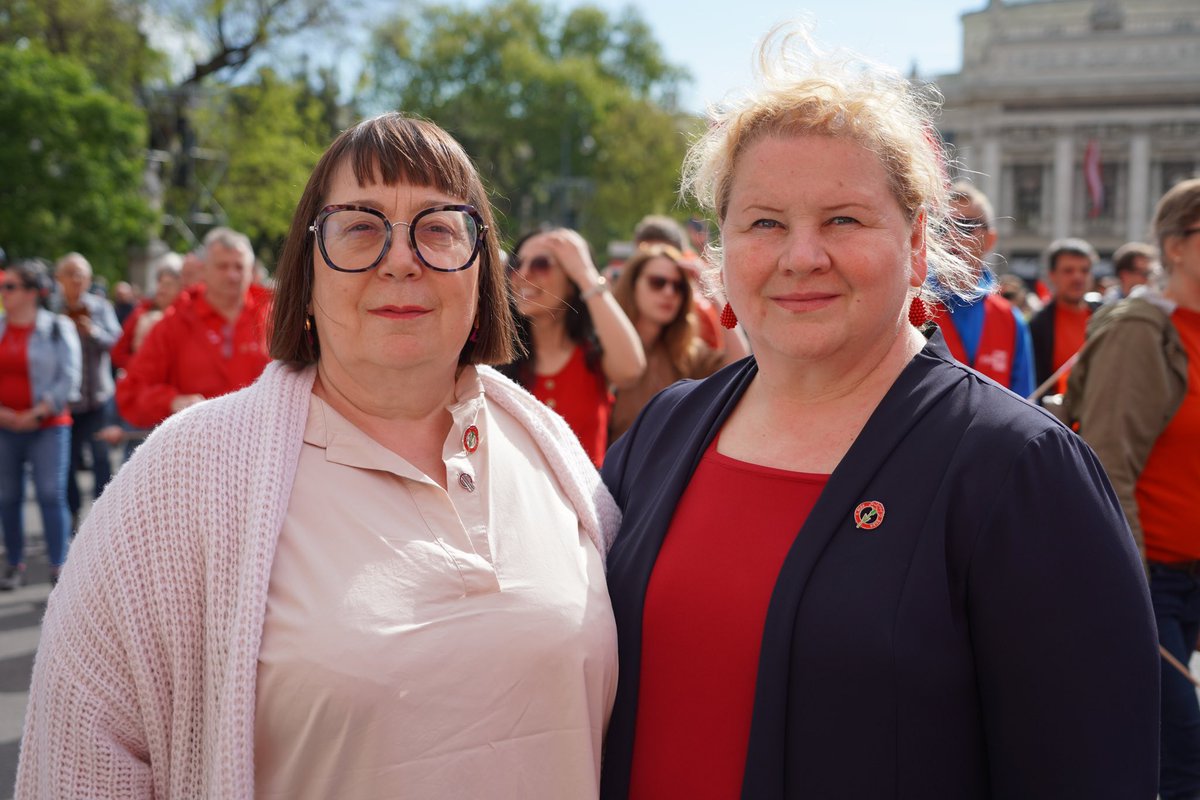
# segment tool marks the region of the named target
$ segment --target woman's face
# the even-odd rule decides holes
[[[690,291],[690,287],[680,268],[671,259],[661,256],[656,256],[645,262],[634,286],[634,299],[640,320],[654,323],[660,326],[667,326],[675,320],[683,306],[685,292]]]
[[[906,320],[904,311],[908,290],[923,283],[926,271],[923,217],[911,223],[893,195],[886,171],[877,156],[851,140],[815,135],[764,138],[749,145],[736,162],[727,213],[721,229],[724,246],[723,279],[727,296],[760,359],[774,356],[799,361],[856,358],[895,342]]]
[[[24,315],[37,307],[37,289],[27,288],[18,276],[12,273],[6,274],[0,273],[0,299],[3,305],[3,310],[8,314]]]
[[[524,317],[533,321],[560,316],[567,306],[567,300],[573,292],[571,280],[552,255],[543,235],[535,235],[524,241],[516,254],[516,270],[509,270],[518,312]]]
[[[318,246],[314,248],[314,281],[310,312],[315,319],[323,365],[366,380],[378,369],[406,369],[429,365],[456,369],[460,353],[471,332],[477,312],[480,255],[469,268],[456,272],[439,272],[426,268],[412,251],[406,225],[396,225],[393,231],[390,249],[377,267],[362,273],[337,272],[326,264]],[[348,164],[342,163],[333,174],[325,204],[350,204],[370,207],[383,213],[392,223],[411,221],[419,212],[433,206],[467,202],[433,188],[400,183],[390,186],[376,183],[360,186]]]
[[[1200,217],[1183,228],[1184,233],[1177,236],[1168,237],[1164,242],[1166,264],[1171,266],[1170,281],[1184,280],[1194,286],[1200,286],[1200,232],[1185,233],[1188,231],[1200,231]]]

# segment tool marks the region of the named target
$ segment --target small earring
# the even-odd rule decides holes
[[[910,323],[915,327],[919,328],[933,319],[933,314],[928,304],[920,296],[914,296],[911,302],[908,311],[908,318]]]
[[[306,343],[310,349],[314,349],[315,345],[312,321],[312,317],[310,316],[305,318],[303,328],[304,328]]]
[[[732,330],[738,323],[737,316],[727,301],[722,310],[719,320],[723,328]]]
[[[304,330],[307,332],[311,332],[311,317],[306,317],[304,323]]]

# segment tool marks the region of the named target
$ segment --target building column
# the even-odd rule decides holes
[[[1074,175],[1074,137],[1069,131],[1059,133],[1055,140],[1054,154],[1053,202],[1052,233],[1054,240],[1072,235],[1072,183]]]
[[[987,196],[998,211],[1000,206],[1001,172],[1001,148],[999,138],[994,134],[989,133],[983,140],[981,159],[981,177],[979,189]]]
[[[1149,241],[1148,227],[1150,214],[1150,138],[1147,130],[1135,130],[1130,141],[1129,157],[1127,225],[1126,241]]]

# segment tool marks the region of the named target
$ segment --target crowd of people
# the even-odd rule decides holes
[[[684,186],[713,222],[647,215],[625,263],[600,268],[578,231],[543,226],[505,246],[476,166],[452,135],[428,121],[390,112],[346,129],[322,156],[303,191],[269,285],[261,284],[250,239],[228,228],[213,228],[195,252],[154,261],[146,299],[96,293],[84,254],[7,264],[0,287],[0,505],[10,590],[24,582],[23,505],[27,466],[42,515],[52,584],[25,724],[17,797],[976,798],[1200,798],[1200,705],[1185,666],[1200,635],[1200,541],[1188,519],[1200,476],[1200,178],[1178,184],[1157,204],[1153,245],[1133,242],[1114,253],[1115,282],[1096,283],[1097,251],[1083,239],[1056,240],[1044,253],[1047,293],[992,268],[998,233],[991,201],[969,182],[948,183],[947,153],[929,136],[935,104],[898,74],[824,57],[803,31],[777,30],[761,44],[762,87],[719,109],[683,164]],[[97,500],[84,519],[76,476],[90,462]],[[152,432],[118,471],[109,448]]]

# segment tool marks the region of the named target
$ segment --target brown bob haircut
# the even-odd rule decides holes
[[[349,164],[359,185],[378,183],[391,186],[401,183],[434,188],[475,207],[488,228],[475,265],[478,273],[478,329],[474,341],[465,342],[459,355],[459,364],[506,364],[515,358],[515,328],[492,209],[478,172],[459,143],[434,123],[392,112],[363,121],[339,135],[317,163],[299,201],[275,272],[276,290],[271,319],[270,356],[297,368],[317,363],[321,350],[316,330],[304,331],[312,296],[314,269],[326,268],[314,262],[316,235],[308,229],[326,204],[332,176],[343,163]]]

